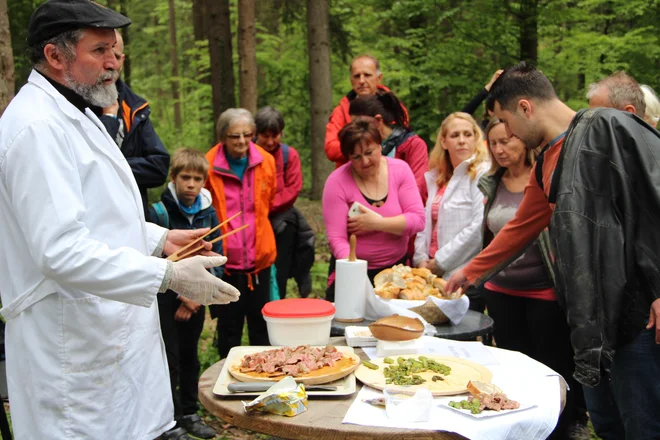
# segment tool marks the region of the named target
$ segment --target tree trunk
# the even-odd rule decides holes
[[[223,111],[236,106],[235,93],[235,85],[232,54],[231,26],[230,19],[229,0],[207,0],[206,4],[208,19],[208,32],[211,69],[212,100],[214,116],[215,122]]]
[[[206,4],[205,0],[192,0],[193,22],[194,41],[200,41],[204,40],[208,38],[208,34],[207,29],[208,29]]]
[[[0,117],[14,95],[15,87],[15,78],[13,54],[11,43],[11,37],[9,24],[7,3],[6,0],[0,0]]]
[[[259,0],[256,10],[256,20],[265,29],[268,34],[274,35],[278,35],[279,31],[281,9],[282,9],[284,0]]]
[[[206,2],[205,0],[192,0],[193,18],[193,30],[195,42],[200,41],[208,40],[208,26]],[[200,57],[198,56],[196,60],[197,64],[197,69],[196,74],[197,80],[205,84],[210,84],[210,79],[208,75],[204,75],[206,71],[200,67]]]
[[[310,74],[309,78],[311,105],[311,155],[312,175],[311,198],[316,201],[321,198],[325,182],[332,168],[332,163],[327,160],[324,149],[326,125],[332,109],[332,87],[329,30],[329,0],[307,0],[307,31]]]
[[[171,87],[173,100],[174,114],[174,122],[175,128],[179,131],[182,125],[181,118],[181,112],[179,88],[179,71],[177,51],[176,26],[175,15],[175,4],[174,0],[169,0],[169,25],[170,49],[171,71]]]
[[[255,8],[254,0],[238,0],[238,42],[239,64],[239,92],[240,106],[255,114],[257,110],[257,74],[256,49]]]
[[[121,29],[121,32],[124,44],[124,48],[125,58],[122,73],[123,74],[122,78],[124,82],[130,89],[131,81],[131,63],[130,48],[129,27],[125,27]],[[120,13],[125,16],[128,16],[127,6],[128,0],[120,0]]]
[[[522,0],[520,4],[520,27],[519,25],[520,35],[519,41],[520,47],[520,59],[536,65],[538,60],[538,0]]]

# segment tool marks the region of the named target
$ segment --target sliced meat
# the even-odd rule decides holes
[[[336,362],[342,358],[343,354],[331,345],[321,348],[314,348],[306,345],[293,348],[287,347],[270,350],[245,356],[241,362],[239,368],[241,372],[248,372],[267,373],[271,376],[284,374],[296,377],[303,375],[326,366],[334,366]]]

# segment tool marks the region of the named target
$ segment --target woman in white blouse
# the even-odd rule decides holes
[[[475,120],[468,113],[456,112],[448,116],[441,124],[436,143],[429,160],[429,170],[425,175],[428,192],[428,198],[426,204],[426,225],[424,231],[417,234],[413,264],[418,267],[425,267],[448,280],[452,273],[466,264],[481,250],[482,234],[481,230],[484,208],[484,197],[477,185],[480,178],[489,169],[490,163],[482,132]],[[467,292],[471,300],[470,309],[484,311],[484,301],[474,288]]]

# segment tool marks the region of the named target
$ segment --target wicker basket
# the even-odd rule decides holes
[[[441,324],[445,323],[449,321],[448,317],[431,301],[426,301],[423,305],[408,309],[417,313],[425,319],[429,323],[434,325]]]

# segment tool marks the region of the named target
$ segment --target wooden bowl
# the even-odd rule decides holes
[[[402,341],[416,339],[423,335],[424,325],[419,319],[406,317],[395,314],[388,317],[382,318],[369,325],[369,329],[374,337],[380,340],[391,341]]]

